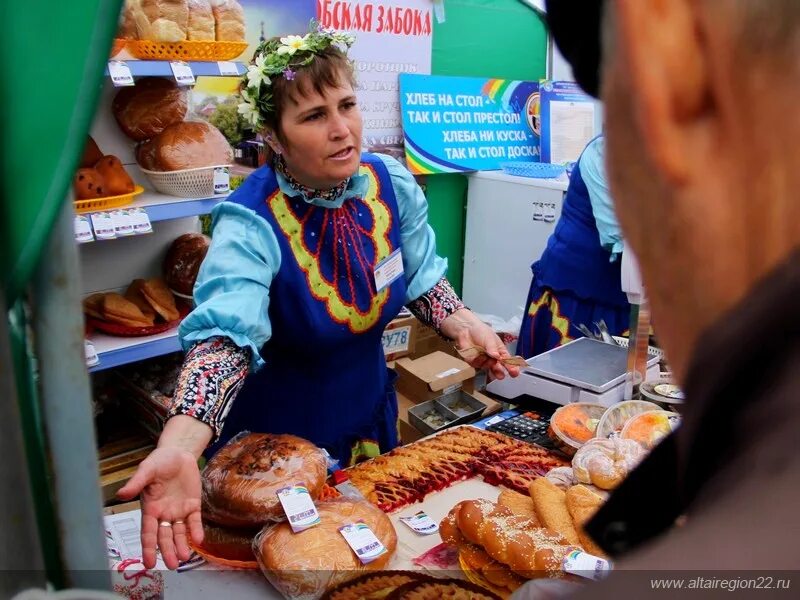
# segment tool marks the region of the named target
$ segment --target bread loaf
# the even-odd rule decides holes
[[[87,142],[86,142],[80,164],[80,168],[93,168],[97,161],[103,157],[103,153],[99,148],[95,141],[91,136],[87,136]]]
[[[594,556],[605,557],[605,554],[600,547],[595,544],[593,540],[585,531],[583,527],[597,511],[605,500],[583,485],[576,485],[566,491],[566,501],[567,507],[576,527],[581,544],[586,551]]]
[[[366,571],[382,569],[394,554],[397,544],[397,535],[389,518],[378,508],[367,502],[343,497],[318,503],[317,508],[320,518],[320,524],[295,534],[287,522],[265,527],[253,542],[257,558],[263,573],[285,598],[319,598],[325,591]],[[387,551],[368,564],[362,564],[339,530],[344,526],[358,523],[360,521],[367,525]]]
[[[565,492],[545,478],[539,477],[530,486],[530,492],[539,521],[546,527],[562,535],[569,543],[577,546],[581,543],[566,504]]]
[[[210,0],[188,0],[188,23],[187,38],[190,40],[202,40],[211,41],[215,40],[215,21],[212,10]]]
[[[73,184],[75,195],[78,200],[84,200],[104,197],[109,195],[106,191],[103,178],[94,168],[82,168],[77,171],[73,180]]]
[[[138,144],[135,151],[135,155],[137,164],[144,169],[152,171],[156,171],[157,169],[155,153],[156,149],[155,141],[151,139]]]
[[[116,37],[122,39],[137,39],[137,29],[132,6],[132,0],[126,0],[125,4],[121,13]]]
[[[170,289],[180,295],[192,297],[194,284],[201,264],[210,246],[210,238],[200,233],[187,233],[175,239],[168,250],[163,262],[163,273],[165,281]]]
[[[182,41],[187,39],[189,13],[188,6],[188,0],[139,0],[140,12],[137,16],[136,2],[132,5],[139,38],[142,39],[163,42],[175,42]],[[145,18],[141,18],[142,12]]]
[[[113,196],[133,193],[135,186],[133,181],[126,171],[120,160],[115,156],[111,155],[107,155],[98,160],[93,168],[100,174],[105,184],[107,195]]]
[[[243,9],[237,0],[211,0],[212,4],[213,14],[215,20],[216,36],[216,41],[245,41],[245,22]]]
[[[312,500],[318,498],[324,484],[326,473],[326,462],[323,452],[310,442],[295,436],[266,434],[249,434],[235,438],[216,453],[202,472],[202,488],[203,516],[219,524],[234,527],[254,527],[285,518],[277,496],[278,490],[301,482],[308,490]]]
[[[153,158],[154,170],[161,171],[171,171],[231,164],[233,157],[232,149],[227,141],[220,131],[213,126],[205,122],[183,122],[170,125],[154,139]]]
[[[130,138],[136,141],[142,141],[155,137],[170,125],[183,121],[188,109],[188,93],[185,88],[179,87],[174,80],[156,77],[138,79],[135,86],[121,88],[112,101],[112,112],[121,130]]]

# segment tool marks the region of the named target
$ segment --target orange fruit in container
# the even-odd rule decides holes
[[[606,409],[602,405],[590,403],[573,403],[561,407],[555,411],[550,420],[551,437],[554,437],[556,442],[560,444],[560,449],[569,455],[573,454],[585,443],[595,437],[598,424]]]

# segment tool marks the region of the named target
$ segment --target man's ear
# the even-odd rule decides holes
[[[653,163],[663,176],[678,184],[685,182],[696,163],[692,151],[697,145],[697,136],[703,134],[697,129],[706,127],[708,112],[713,108],[707,56],[703,33],[704,24],[697,13],[695,0],[610,0],[613,5],[615,37],[613,44],[627,59],[628,75],[634,90],[632,104],[645,146]]]

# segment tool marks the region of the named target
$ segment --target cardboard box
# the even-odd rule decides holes
[[[408,409],[416,404],[400,392],[397,392],[398,410],[398,426],[401,444],[406,445],[418,440],[425,435],[410,424],[408,416]]]
[[[464,381],[474,379],[476,372],[472,367],[461,359],[452,356],[440,351],[433,353],[415,360],[404,358],[397,360],[395,364],[395,370],[398,375],[396,389],[414,402],[421,402],[433,399],[461,387]]]
[[[414,352],[417,332],[420,327],[418,320],[413,316],[401,317],[394,318],[386,327],[382,338],[384,353],[387,361],[393,361],[399,358],[407,356]]]
[[[430,328],[418,322],[414,350],[410,353],[410,357],[414,359],[422,357],[438,351],[457,357],[459,356],[453,345],[443,339]]]

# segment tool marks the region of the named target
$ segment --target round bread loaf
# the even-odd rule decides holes
[[[254,551],[265,576],[285,598],[317,598],[326,591],[367,571],[380,570],[386,565],[396,549],[397,535],[389,518],[379,509],[368,502],[342,497],[317,504],[320,524],[295,534],[287,522],[265,527],[254,541]],[[360,522],[366,524],[385,548],[386,552],[367,564],[362,564],[339,530],[342,526],[354,524]]]
[[[174,292],[183,296],[192,297],[193,288],[200,266],[207,253],[210,243],[210,237],[199,233],[187,233],[176,238],[170,246],[166,254],[162,265],[164,278],[169,288]]]
[[[246,528],[257,527],[269,522],[283,520],[285,516],[277,496],[277,491],[290,485],[301,484],[307,488],[312,500],[317,500],[323,487],[326,474],[326,460],[322,451],[310,442],[292,435],[256,434],[247,434],[230,441],[211,458],[202,473],[202,506],[203,517],[221,525]]]
[[[170,125],[181,122],[185,118],[188,107],[188,94],[185,88],[180,88],[174,80],[158,77],[138,79],[135,86],[121,88],[112,101],[112,111],[121,130],[130,138],[136,141],[141,141],[155,137]]]
[[[173,171],[231,164],[233,160],[233,150],[223,135],[218,129],[206,122],[198,122],[189,121],[172,124],[163,130],[153,141],[153,171]]]
[[[108,195],[116,195],[129,194],[133,192],[135,188],[135,184],[123,166],[119,158],[112,155],[106,155],[97,161],[94,168],[100,175],[103,178]]]

